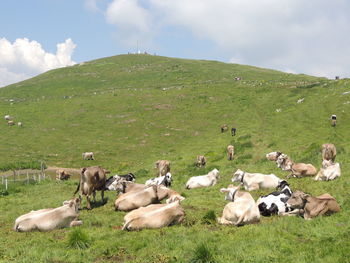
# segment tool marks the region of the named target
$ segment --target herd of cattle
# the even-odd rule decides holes
[[[99,166],[95,166],[82,169],[79,183],[74,195],[79,192],[79,198],[74,197],[71,201],[65,201],[61,207],[45,209],[30,212],[17,218],[15,222],[14,230],[21,232],[34,231],[32,230],[46,231],[58,228],[81,225],[82,221],[78,220],[80,206],[82,201],[82,196],[86,196],[87,209],[91,209],[90,197],[95,202],[96,191],[100,191],[103,204],[104,202],[104,190],[117,191],[118,194],[114,203],[115,210],[128,212],[124,217],[123,230],[139,230],[147,228],[160,228],[180,223],[185,219],[185,212],[180,203],[186,198],[170,188],[172,181],[170,170],[170,162],[166,160],[158,160],[155,165],[159,172],[159,176],[148,180],[143,184],[135,183],[136,176],[131,173],[124,175],[117,175],[107,178],[108,171]],[[224,207],[222,216],[217,218],[219,224],[239,226],[252,223],[260,222],[260,216],[283,215],[298,215],[307,219],[340,211],[340,207],[334,197],[328,194],[314,197],[301,191],[292,191],[287,181],[279,178],[273,174],[251,173],[238,169],[233,175],[232,182],[238,182],[237,186],[231,185],[219,191],[226,194],[225,199],[230,202]],[[333,144],[323,144],[322,149],[322,167],[318,173],[315,167],[311,164],[295,163],[285,154],[280,152],[271,152],[266,155],[267,160],[276,162],[278,168],[292,173],[286,178],[294,177],[315,176],[314,180],[333,180],[341,175],[339,163],[335,163],[336,149]],[[205,175],[191,177],[186,184],[186,189],[214,186],[219,179],[219,170],[214,169]],[[261,197],[256,201],[249,192],[253,190],[274,188],[278,190]],[[203,156],[197,156],[197,166],[206,166],[206,158]],[[230,144],[227,148],[229,161],[234,158],[234,147]],[[63,171],[58,171],[59,179],[67,179],[70,177]],[[83,158],[94,160],[93,153],[83,153]],[[242,186],[246,191],[240,190]],[[165,203],[160,202],[165,199]]]

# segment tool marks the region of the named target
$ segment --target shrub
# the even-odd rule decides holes
[[[78,249],[85,249],[89,247],[90,245],[90,240],[87,234],[84,232],[79,228],[75,228],[69,233],[68,238],[68,247]]]
[[[193,263],[214,263],[217,261],[215,261],[212,253],[207,244],[203,243],[201,243],[194,249],[194,253],[193,257],[190,262]]]

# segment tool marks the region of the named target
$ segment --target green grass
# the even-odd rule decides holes
[[[133,172],[141,184],[156,174],[153,163],[160,159],[171,160],[171,171],[174,179],[173,188],[187,197],[182,204],[187,215],[183,224],[162,229],[127,232],[120,229],[125,213],[114,211],[115,192],[107,192],[108,204],[80,212],[83,225],[74,229],[62,229],[49,232],[17,233],[12,230],[15,218],[32,210],[59,206],[73,195],[77,182],[76,178],[66,182],[46,181],[27,185],[9,185],[8,195],[0,195],[0,262],[190,262],[194,260],[213,260],[217,262],[279,262],[283,260],[297,262],[349,262],[350,230],[349,164],[350,150],[349,96],[341,93],[350,90],[350,80],[333,81],[304,75],[287,74],[260,68],[208,61],[186,60],[144,55],[122,55],[88,62],[84,64],[51,71],[29,80],[0,89],[0,111],[23,123],[23,127],[8,127],[5,121],[0,122],[2,138],[0,168],[40,160],[51,166],[79,168],[99,164],[113,173]],[[293,160],[313,163],[318,169],[321,164],[320,145],[327,142],[334,143],[338,150],[337,160],[342,166],[342,177],[332,182],[315,182],[311,178],[289,179],[290,187],[317,195],[328,192],[338,200],[342,209],[341,213],[307,222],[300,218],[286,217],[262,218],[259,224],[240,227],[218,225],[213,216],[220,216],[227,201],[219,190],[231,183],[232,173],[238,168],[251,172],[274,173],[283,179],[289,173],[278,170],[275,164],[265,159],[265,153],[277,150],[287,153]],[[215,167],[221,171],[218,184],[211,188],[186,190],[184,186],[189,177],[206,173]],[[83,249],[68,246],[69,236],[77,230],[86,234],[89,246]],[[208,166],[201,168],[193,166],[197,155],[206,155]],[[238,129],[234,138],[229,132],[221,133],[220,126],[225,123]],[[227,161],[226,147],[230,144],[235,146],[234,161]],[[81,152],[94,151],[95,161],[82,161]],[[331,114],[338,114],[338,126],[332,129],[328,119]],[[251,192],[255,199],[273,190]],[[234,76],[241,76],[243,81],[233,81]],[[299,98],[306,98],[302,104],[295,103]]]

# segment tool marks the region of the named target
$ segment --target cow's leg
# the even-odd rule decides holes
[[[250,185],[247,190],[249,191],[258,190],[259,190],[259,184],[255,183],[254,183]]]
[[[91,209],[90,196],[91,195],[86,195],[87,205],[87,209],[91,210],[89,209]]]
[[[289,212],[283,212],[279,214],[282,216],[296,216],[302,213],[302,209],[296,209],[294,210],[293,210]]]
[[[104,190],[101,190],[101,197],[102,203],[106,202],[104,200]]]
[[[93,201],[95,204],[96,200],[96,191],[94,189],[93,194]]]
[[[83,223],[83,221],[79,220],[75,220],[70,223],[70,227],[82,225]]]

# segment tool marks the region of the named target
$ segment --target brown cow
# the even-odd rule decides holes
[[[301,191],[297,190],[297,191],[293,192],[292,196],[288,199],[287,204],[291,206],[291,207],[295,209],[299,209],[299,213],[303,216],[305,220],[309,220],[317,216],[322,215],[327,215],[338,212],[340,211],[340,207],[335,198],[328,194],[324,194],[320,196],[314,197]]]
[[[170,161],[166,160],[158,160],[155,164],[155,168],[158,169],[159,169],[159,176],[165,176],[166,174],[166,173],[170,172]]]
[[[206,160],[205,156],[201,155],[198,155],[197,158],[196,166],[199,167],[204,167],[206,164]]]
[[[66,170],[61,169],[60,169],[56,171],[56,180],[67,180],[72,176],[65,171]]]
[[[322,145],[322,159],[325,160],[332,160],[332,162],[334,162],[337,154],[335,145],[330,143],[327,143]]]
[[[229,125],[225,124],[221,126],[221,133],[226,132],[228,130],[228,126]]]
[[[228,160],[233,160],[234,152],[234,146],[232,145],[228,145],[227,148],[227,152]]]
[[[87,209],[91,209],[90,198],[91,194],[93,194],[93,198],[95,203],[95,199],[96,191],[101,191],[101,198],[103,203],[104,201],[104,194],[106,179],[106,174],[110,173],[110,172],[104,169],[99,166],[93,166],[95,167],[82,168],[80,181],[74,195],[80,190],[79,197],[81,198],[82,195],[85,195],[87,200]]]

